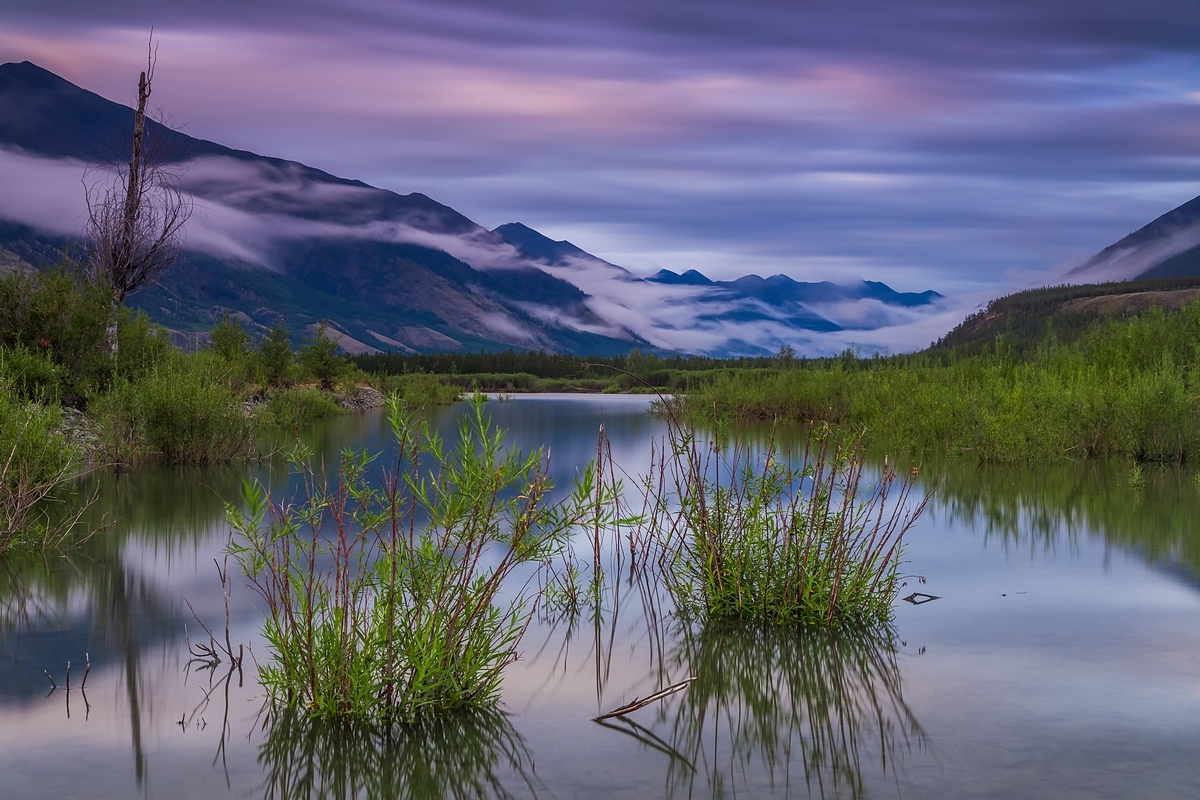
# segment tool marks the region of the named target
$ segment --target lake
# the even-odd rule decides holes
[[[89,518],[108,521],[78,552],[0,565],[0,798],[423,797],[701,797],[1188,798],[1200,795],[1200,491],[1191,469],[1147,467],[1144,488],[1132,487],[1126,466],[1072,462],[1037,468],[989,468],[961,460],[923,464],[919,489],[936,492],[906,539],[903,597],[917,591],[938,599],[913,604],[897,598],[891,629],[832,631],[687,626],[672,617],[664,598],[634,581],[615,579],[600,608],[570,619],[535,618],[522,641],[523,658],[507,671],[499,710],[382,734],[315,725],[294,717],[265,714],[253,660],[266,658],[254,596],[234,574],[228,631],[232,642],[249,648],[242,675],[189,662],[188,642],[207,641],[200,621],[224,638],[225,611],[217,569],[228,535],[223,513],[249,472],[282,493],[293,486],[281,464],[201,469],[144,468],[132,474],[95,476],[84,482],[98,493]],[[550,447],[552,476],[562,486],[595,454],[598,427],[603,423],[617,464],[632,474],[644,469],[665,425],[647,413],[647,398],[634,396],[528,395],[486,405],[516,447]],[[330,421],[303,437],[330,464],[344,446],[387,449],[387,425],[380,410]],[[595,715],[694,675],[690,688],[619,720],[593,722]],[[464,403],[433,415],[448,430]]]

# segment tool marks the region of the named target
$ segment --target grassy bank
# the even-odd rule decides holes
[[[747,418],[829,422],[866,430],[871,439],[912,453],[933,452],[970,455],[984,462],[1014,463],[1073,458],[1115,457],[1139,461],[1180,462],[1200,458],[1200,304],[1190,304],[1175,312],[1151,311],[1132,318],[1097,323],[1075,342],[1060,344],[1051,332],[1033,351],[1020,357],[1001,339],[985,354],[926,353],[888,359],[841,358],[792,370],[724,371],[708,385],[693,387],[684,400],[686,410],[696,417],[726,419]]]
[[[31,275],[13,273],[0,278],[0,444],[3,450],[0,477],[0,551],[9,543],[60,539],[46,522],[52,500],[81,470],[89,468],[127,468],[150,462],[186,465],[237,463],[255,457],[257,434],[267,428],[301,429],[324,417],[379,403],[382,398],[368,376],[337,352],[337,346],[323,326],[294,350],[290,333],[278,324],[257,341],[236,321],[226,317],[213,326],[206,349],[185,353],[171,344],[168,332],[143,315],[118,307],[115,349],[106,331],[113,316],[111,293],[65,267]],[[416,406],[451,402],[459,392],[444,387],[431,393],[418,384],[408,393]]]

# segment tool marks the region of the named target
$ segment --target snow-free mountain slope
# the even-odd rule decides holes
[[[713,282],[691,269],[680,276],[663,271],[649,280],[516,221],[488,231],[463,214],[420,193],[399,194],[294,162],[234,149],[153,124],[148,129],[158,148],[176,166],[181,186],[192,198],[196,208],[187,228],[187,251],[179,266],[160,285],[132,299],[157,320],[179,331],[206,329],[228,311],[249,324],[266,326],[281,317],[296,332],[323,318],[363,347],[424,349],[502,347],[608,353],[635,347],[726,355],[770,353],[785,344],[814,348],[822,335],[847,329],[870,330],[911,320],[936,305],[937,293],[902,294],[882,284],[804,284],[782,275]],[[104,181],[106,167],[126,159],[134,111],[74,85],[30,62],[0,65],[0,247],[17,254],[52,252],[79,237],[83,200],[80,180]]]

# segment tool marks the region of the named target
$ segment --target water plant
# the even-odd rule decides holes
[[[1146,480],[1144,467],[1139,463],[1134,463],[1129,466],[1127,477],[1129,486],[1134,489],[1141,489],[1145,487]]]
[[[552,503],[547,453],[540,449],[527,454],[507,447],[504,432],[491,426],[479,394],[459,422],[457,439],[449,444],[394,396],[388,402],[388,420],[399,450],[395,465],[380,470],[374,466],[377,457],[364,452],[343,451],[332,486],[309,451],[297,450],[291,458],[292,468],[304,484],[303,496],[289,502],[274,501],[257,481],[243,484],[244,508],[229,506],[235,556],[265,602],[265,633],[272,659],[260,669],[260,679],[274,705],[303,710],[316,717],[373,722],[411,722],[456,709],[486,707],[494,704],[504,668],[518,656],[517,646],[530,618],[526,592],[506,586],[509,578],[561,551],[572,532],[611,499],[597,496],[593,470],[584,470],[569,497]]]
[[[918,473],[916,468],[902,474],[886,459],[872,483],[865,483],[866,461],[862,436],[843,438],[826,427],[812,429],[794,461],[781,449],[774,430],[758,452],[720,426],[711,437],[702,438],[694,428],[684,428],[672,417],[670,442],[657,455],[657,468],[646,483],[649,502],[639,538],[644,559],[658,566],[679,610],[709,620],[739,619],[782,624],[808,623],[827,624],[849,620],[878,622],[889,619],[897,582],[903,536],[923,510],[927,497],[913,503],[912,493]]]

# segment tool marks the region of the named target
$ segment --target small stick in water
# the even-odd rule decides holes
[[[49,673],[45,670],[42,670],[52,685],[52,688],[55,689],[57,688],[57,684]]]
[[[71,662],[72,661],[68,660],[66,666],[66,680],[65,678],[66,691],[70,692],[70,676]]]
[[[637,699],[608,713],[593,718],[593,721],[600,721],[615,717],[623,716],[637,710],[677,692],[687,687],[696,677],[694,676],[668,687],[643,699]]]
[[[86,661],[85,672],[80,687],[81,691],[85,689],[86,683],[87,678],[91,668],[90,659],[90,654],[85,652],[85,657]]]

